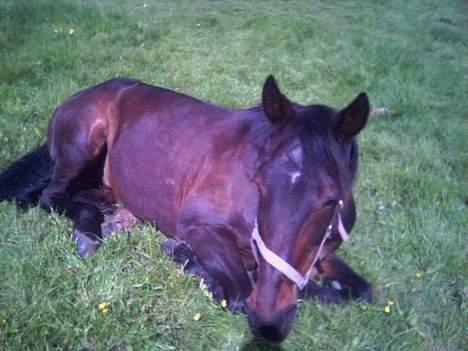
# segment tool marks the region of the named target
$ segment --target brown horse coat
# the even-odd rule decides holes
[[[346,229],[350,231],[356,219],[352,188],[357,168],[357,144],[354,137],[365,125],[369,112],[369,104],[366,94],[361,94],[346,108],[338,111],[323,105],[303,106],[290,102],[281,92],[271,75],[263,86],[262,105],[243,110],[229,110],[182,94],[129,79],[119,78],[108,81],[74,95],[57,108],[49,125],[47,144],[53,171],[41,196],[41,206],[63,212],[75,221],[74,237],[83,256],[91,254],[100,242],[107,225],[122,221],[134,222],[133,217],[152,222],[170,239],[163,249],[177,261],[186,263],[187,270],[204,278],[217,300],[226,299],[231,309],[241,309],[246,312],[252,330],[255,334],[273,341],[282,341],[289,332],[295,313],[297,299],[313,297],[323,302],[341,302],[350,297],[371,300],[372,287],[333,253],[342,242],[337,232],[337,203],[345,205],[340,212]],[[313,270],[327,281],[337,281],[340,289],[319,286],[310,281],[303,291],[262,258],[255,261],[251,244],[251,234],[257,221],[260,235],[268,247],[301,274],[306,271],[315,257],[320,256]],[[126,208],[103,223],[114,202],[119,202]],[[46,158],[43,147],[24,157],[25,164],[35,157]],[[0,181],[18,170],[17,162],[0,176]],[[19,191],[12,190],[1,199],[20,198]],[[324,238],[325,231],[330,224],[331,236]],[[323,251],[318,249],[323,240]]]

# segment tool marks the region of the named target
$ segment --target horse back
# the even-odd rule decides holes
[[[249,122],[239,117],[239,112],[216,106],[182,94],[144,84],[140,84],[127,93],[121,100],[119,107],[120,120],[119,129],[108,157],[109,173],[108,181],[117,198],[127,208],[138,217],[156,223],[167,235],[176,234],[179,214],[190,205],[194,217],[201,217],[199,211],[219,215],[212,221],[226,222],[226,218],[231,216],[236,207],[235,203],[246,203],[238,197],[249,192],[240,192],[248,186],[242,166],[242,141],[249,130]]]
[[[67,154],[90,160],[104,155],[103,176],[102,183],[111,188],[116,198],[120,202],[139,218],[154,222],[168,234],[176,233],[176,220],[183,206],[192,199],[198,206],[195,212],[205,205],[206,213],[220,213],[227,208],[233,209],[232,203],[243,203],[243,199],[235,202],[233,195],[234,189],[245,188],[240,158],[243,137],[250,131],[250,121],[242,117],[242,113],[213,105],[183,94],[124,78],[116,78],[85,90],[71,97],[56,109],[49,127],[48,143],[51,156],[54,160]],[[230,214],[223,213],[224,219]],[[73,148],[72,153],[66,148]]]

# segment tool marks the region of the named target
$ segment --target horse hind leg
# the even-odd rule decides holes
[[[70,205],[67,190],[73,179],[77,177],[86,162],[86,157],[81,150],[68,147],[65,153],[56,158],[52,177],[50,182],[42,192],[40,199],[40,206],[47,211],[54,210],[60,213],[66,213],[67,209]]]
[[[124,208],[115,208],[115,198],[110,188],[104,186],[98,189],[81,190],[73,196],[71,200],[75,204],[76,208],[72,216],[74,226],[72,238],[77,243],[78,249],[78,254],[83,257],[89,256],[93,254],[101,243],[109,236],[117,231],[129,231],[137,222],[136,218],[131,212]]]
[[[54,163],[53,172],[50,182],[41,193],[40,206],[47,211],[54,210],[70,218],[74,224],[72,237],[78,245],[78,252],[80,256],[90,256],[96,249],[102,240],[100,227],[104,220],[104,215],[95,203],[81,202],[79,196],[73,197],[81,191],[90,187],[98,187],[102,182],[102,170],[106,153],[105,129],[103,123],[98,123],[99,115],[86,114],[81,109],[67,102],[57,109],[49,127],[49,151]]]
[[[101,124],[96,123],[90,128],[76,117],[67,124],[63,125],[67,120],[57,123],[51,123],[53,130],[48,134],[53,141],[50,146],[50,152],[55,162],[51,180],[47,187],[42,191],[40,202],[41,207],[47,210],[53,209],[61,213],[66,209],[62,203],[67,202],[67,198],[81,190],[87,188],[98,187],[102,182],[103,169],[107,151],[106,146],[105,131]],[[62,117],[61,114],[53,119]]]
[[[43,190],[40,201],[43,208],[56,210],[57,212],[62,213],[74,222],[72,237],[77,246],[79,256],[84,257],[92,255],[102,242],[102,234],[101,225],[104,221],[104,212],[112,210],[112,204],[103,194],[104,190],[98,189],[94,190],[77,190],[81,187],[92,186],[97,186],[100,181],[99,176],[99,171],[95,174],[90,174],[89,170],[94,171],[89,165],[95,161],[90,154],[82,149],[78,145],[75,147],[70,147],[65,148],[65,152],[58,157],[55,164],[51,183]],[[85,185],[80,179],[86,178],[89,177],[88,184]]]
[[[74,229],[73,229],[72,238],[78,246],[78,254],[82,257],[87,257],[93,254],[102,242],[101,225],[105,218],[98,208],[89,204],[74,202],[76,210],[73,214]]]
[[[92,205],[99,209],[100,212],[106,216],[112,216],[116,211],[115,203],[117,202],[111,188],[104,185],[100,186],[102,187],[83,190],[79,191],[74,194],[72,198],[75,201]]]

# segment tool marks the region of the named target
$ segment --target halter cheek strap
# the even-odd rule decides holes
[[[331,222],[327,228],[324,236],[315,255],[314,259],[305,275],[303,275],[299,272],[287,262],[267,247],[259,233],[257,219],[255,222],[251,237],[251,245],[253,254],[258,266],[259,264],[259,256],[263,256],[264,260],[277,270],[282,273],[297,285],[300,290],[304,288],[308,282],[317,262],[321,256],[324,244],[331,234],[333,227],[332,222],[334,218],[333,215]],[[344,227],[339,210],[336,211],[338,222],[337,229],[343,241],[349,240],[349,235]],[[338,204],[340,208],[343,208],[343,202],[341,199]]]

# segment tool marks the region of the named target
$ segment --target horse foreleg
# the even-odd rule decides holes
[[[226,300],[229,310],[243,310],[246,299],[252,291],[252,285],[243,265],[241,256],[238,249],[234,234],[230,232],[229,228],[221,225],[202,224],[196,219],[191,218],[184,221],[179,228],[180,236],[188,243],[194,254],[198,259],[198,263],[197,267],[201,266],[213,280],[211,291],[217,301]]]
[[[333,288],[320,286],[313,281],[309,281],[307,285],[304,288],[304,289],[298,292],[298,299],[312,299],[317,301],[323,304],[339,304],[345,302],[346,300],[341,291]]]
[[[115,199],[111,189],[104,187],[97,189],[92,189],[80,191],[71,197],[74,203],[80,204],[77,211],[71,216],[75,224],[73,235],[74,240],[77,242],[80,256],[90,256],[105,238],[118,231],[125,231],[129,232],[138,220],[132,213],[125,208],[120,208],[116,209],[114,205]]]
[[[198,277],[202,279],[216,300],[221,300],[223,294],[221,286],[216,281],[206,270],[201,263],[198,257],[194,254],[192,250],[186,242],[180,240],[168,239],[162,243],[161,247],[164,254],[170,257],[176,263],[183,265],[184,272]]]
[[[359,275],[339,257],[334,254],[329,254],[320,261],[318,268],[319,275],[332,284],[336,286],[336,290],[340,291],[345,298],[360,299],[367,302],[372,302],[372,285]]]

